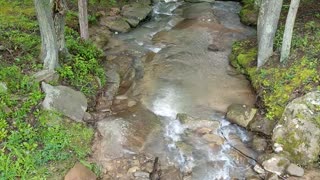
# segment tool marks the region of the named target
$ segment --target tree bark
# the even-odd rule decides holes
[[[80,34],[82,39],[87,40],[89,38],[88,25],[88,21],[87,4],[87,0],[78,0],[79,17],[80,30]]]
[[[290,7],[287,17],[286,21],[285,28],[282,45],[280,62],[282,62],[286,60],[289,57],[290,53],[291,44],[293,32],[294,26],[295,21],[296,17],[300,2],[300,0],[291,0]]]
[[[57,40],[56,33],[54,27],[54,22],[52,16],[53,12],[52,7],[53,6],[52,1],[48,0],[34,0],[38,20],[40,29],[41,37],[41,52],[40,57],[43,61],[44,63],[44,69],[54,70],[58,65],[58,53]]]
[[[60,59],[63,58],[65,58],[68,54],[65,41],[65,16],[67,12],[67,5],[65,0],[55,0],[55,5],[54,3],[53,10],[54,26],[56,34],[57,40],[57,45]]]
[[[273,44],[275,35],[277,28],[278,23],[280,16],[283,0],[264,0],[261,4],[261,6],[259,14],[257,31],[258,35],[258,67],[260,67],[265,64],[265,63],[268,59],[273,53]]]

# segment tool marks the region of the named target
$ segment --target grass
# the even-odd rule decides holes
[[[93,135],[93,128],[81,123],[72,122],[58,113],[46,111],[41,108],[41,103],[44,97],[39,84],[32,79],[32,74],[42,69],[42,63],[38,58],[41,43],[39,30],[32,0],[0,0],[0,46],[2,47],[0,51],[0,83],[6,86],[8,90],[0,89],[0,179],[61,179],[76,161],[80,161],[93,169],[97,169],[96,166],[86,162],[86,157],[90,152],[91,142]],[[105,75],[100,61],[102,52],[89,42],[84,42],[79,38],[79,34],[73,29],[67,27],[66,32],[66,41],[70,54],[70,58],[65,62],[60,62],[60,68],[58,71],[60,75],[59,84],[71,86],[75,89],[82,91],[88,97],[93,97],[98,90],[105,84]],[[69,22],[76,24],[73,20]]]

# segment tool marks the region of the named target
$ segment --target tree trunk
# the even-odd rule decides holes
[[[282,62],[286,60],[289,57],[291,45],[292,36],[296,17],[300,2],[300,0],[291,0],[290,8],[288,13],[286,21],[284,34],[283,39],[280,62]]]
[[[42,43],[41,46],[41,51],[40,58],[43,60],[44,64],[44,69],[54,70],[57,66],[58,64],[58,53],[57,40],[56,33],[54,28],[54,24],[52,16],[53,13],[51,1],[49,0],[34,0],[38,20],[40,29]]]
[[[87,40],[89,38],[88,25],[88,21],[87,4],[87,0],[78,0],[79,17],[80,31],[81,38]]]
[[[265,64],[265,63],[268,59],[273,53],[273,44],[275,35],[277,28],[278,23],[280,16],[283,0],[264,0],[261,4],[258,21],[258,28],[257,26],[258,34],[258,67],[260,67]]]
[[[67,10],[67,5],[65,0],[55,0],[55,3],[53,7],[54,26],[56,34],[57,40],[57,45],[60,59],[62,58],[66,58],[66,57],[68,54],[65,41],[65,17]]]

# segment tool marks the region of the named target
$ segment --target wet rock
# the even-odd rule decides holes
[[[46,95],[44,100],[42,103],[43,108],[47,110],[54,110],[70,118],[71,119],[79,122],[83,120],[84,115],[87,109],[87,100],[83,93],[74,90],[68,87],[64,86],[52,86],[43,82],[42,83],[42,88]]]
[[[110,111],[110,110],[114,97],[118,92],[120,84],[121,78],[120,80],[120,76],[114,68],[111,68],[106,71],[106,78],[107,80],[106,85],[106,89],[103,93],[98,96],[96,107],[96,110],[100,112],[105,112]]]
[[[262,163],[263,168],[269,172],[273,173],[277,175],[281,175],[285,173],[286,168],[290,163],[291,162],[287,159],[278,155],[269,155],[271,156],[265,159]]]
[[[239,151],[244,155],[252,159],[257,159],[258,155],[256,152],[251,149],[247,147],[247,145],[243,142],[241,140],[238,136],[234,135],[228,135],[230,136],[226,139],[228,139],[228,143],[234,148]]]
[[[317,161],[319,157],[320,153],[320,133],[319,122],[316,120],[320,118],[320,91],[314,91],[294,100],[290,103],[286,107],[282,117],[279,121],[277,125],[274,129],[272,139],[274,143],[277,143],[282,146],[283,150],[289,156],[287,156],[292,162],[303,165],[310,165]]]
[[[141,3],[135,3],[127,5],[126,5],[122,7],[121,13],[123,17],[125,17],[127,22],[133,27],[135,27],[151,13],[152,9],[152,7],[147,4]]]
[[[222,145],[224,143],[224,139],[219,136],[220,135],[210,134],[206,134],[203,136],[201,137],[206,141],[210,143],[215,143],[219,145]]]
[[[259,174],[264,174],[265,172],[265,171],[260,165],[256,164],[254,167],[254,171],[258,173]]]
[[[112,17],[104,17],[100,18],[100,25],[108,27],[111,31],[114,31],[122,33],[128,32],[131,29],[129,24],[125,21],[125,19],[119,16],[116,16]]]
[[[272,121],[265,118],[263,118],[259,116],[260,117],[254,118],[256,119],[249,124],[249,129],[252,131],[262,133],[266,135],[271,136],[276,123],[275,121]]]
[[[7,89],[7,85],[3,82],[0,82],[0,93],[6,93],[8,88]]]
[[[213,44],[211,44],[208,46],[208,50],[211,51],[216,52],[220,50],[220,49],[217,45]]]
[[[86,167],[80,163],[76,163],[74,167],[70,170],[69,171],[65,177],[64,180],[96,180],[97,178],[97,176],[90,170]]]
[[[196,3],[186,7],[187,8],[183,9],[183,17],[187,19],[196,19],[209,20],[210,18],[210,22],[216,22],[218,21],[214,14],[212,7],[211,9],[211,4],[207,2],[199,2],[201,3]]]
[[[90,39],[97,47],[101,49],[105,49],[106,46],[109,41],[110,37],[111,37],[111,33],[107,27],[101,26],[92,26],[94,27],[90,27],[89,31]]]
[[[51,81],[57,82],[59,78],[59,74],[55,71],[51,70],[42,70],[38,72],[33,75],[33,79],[34,78],[36,82],[40,82],[43,81],[47,83]]]
[[[252,120],[253,121],[257,112],[257,109],[249,107],[250,106],[239,104],[233,104],[229,106],[227,111],[226,118],[231,122],[246,128],[249,124]]]
[[[293,176],[302,177],[304,174],[304,169],[296,165],[291,163],[287,168],[286,171],[289,175]]]
[[[138,153],[145,144],[148,138],[160,125],[160,121],[157,116],[150,111],[140,106],[136,106],[128,111],[120,112],[113,116],[110,116],[98,122],[97,123],[97,129],[100,135],[96,137],[94,142],[93,149],[94,158],[98,160],[103,162],[107,161],[111,159],[120,158],[124,156],[127,152],[134,153]]]
[[[169,169],[162,172],[161,177],[161,179],[168,180],[182,180],[182,175],[179,169],[173,167]]]
[[[252,148],[258,152],[260,152],[260,153],[265,151],[267,147],[268,144],[267,143],[266,139],[263,138],[256,135],[253,137],[252,144]]]
[[[196,130],[196,134],[203,135],[211,133],[213,130],[212,128],[204,127],[203,128],[199,128]]]
[[[176,117],[176,119],[177,119],[183,124],[184,128],[194,131],[199,130],[200,128],[206,128],[211,129],[211,132],[215,133],[220,126],[220,122],[211,120],[205,120],[197,118],[195,118],[184,113],[178,113]],[[202,129],[203,130],[205,129]]]

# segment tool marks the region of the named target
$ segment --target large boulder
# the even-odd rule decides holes
[[[121,14],[132,27],[136,27],[140,22],[147,18],[147,16],[151,13],[152,9],[152,7],[147,4],[143,3],[135,3],[127,5],[126,5],[122,7]]]
[[[282,117],[274,129],[272,139],[275,144],[278,150],[280,149],[284,151],[283,154],[286,154],[289,159],[293,162],[302,165],[307,165],[312,163],[318,160],[320,153],[320,91],[314,91],[294,100],[290,103],[286,107]]]
[[[231,122],[241,126],[245,128],[248,126],[251,121],[253,121],[256,115],[257,111],[257,109],[250,107],[246,105],[238,104],[233,104],[229,106],[227,110],[226,118]]]
[[[42,104],[43,108],[49,110],[53,110],[58,112],[70,118],[71,119],[79,122],[83,120],[84,115],[87,109],[87,100],[83,93],[74,90],[68,87],[64,86],[52,86],[43,82],[42,83],[42,89],[45,93],[46,95],[44,100]]]
[[[104,17],[100,18],[100,25],[108,27],[111,31],[114,31],[122,33],[128,32],[131,29],[130,26],[123,17],[119,16],[114,16],[116,17]]]
[[[271,155],[266,155],[263,157],[259,157],[262,161],[262,165],[265,170],[269,172],[273,173],[277,175],[282,175],[287,172],[286,171],[287,166],[290,164],[290,161],[287,159],[281,156],[274,154],[269,154]]]

